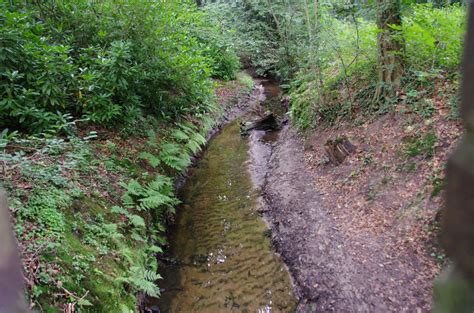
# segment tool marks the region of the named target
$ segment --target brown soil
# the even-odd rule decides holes
[[[303,141],[289,125],[282,130],[276,143],[263,142],[261,134],[256,133],[251,136],[251,168],[256,183],[261,187],[266,206],[264,214],[271,226],[273,242],[292,273],[300,303],[298,312],[428,312],[432,306],[432,285],[434,277],[439,273],[444,257],[437,244],[437,214],[443,205],[441,195],[432,196],[434,185],[442,177],[447,156],[462,131],[458,121],[451,121],[445,108],[438,104],[436,115],[427,121],[413,114],[391,113],[358,126],[349,123],[314,132]],[[328,139],[335,139],[344,134],[358,149],[340,165],[336,166],[327,162],[324,146]],[[437,138],[432,156],[423,154],[409,158],[406,153],[410,142],[433,132]]]

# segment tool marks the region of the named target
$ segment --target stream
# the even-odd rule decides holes
[[[153,305],[162,312],[290,312],[294,310],[296,303],[290,276],[286,267],[275,253],[269,239],[270,233],[265,222],[258,213],[259,194],[252,182],[249,168],[248,139],[240,136],[239,126],[240,118],[225,126],[211,141],[196,166],[191,169],[187,182],[180,191],[179,196],[183,203],[178,211],[175,224],[170,231],[170,247],[168,253],[168,261],[161,265],[160,272],[164,279],[159,282],[162,293],[161,298],[153,301]],[[267,81],[260,81],[266,99],[262,106],[276,101],[280,91],[277,86]],[[277,136],[276,132],[267,134],[268,140],[272,140]]]

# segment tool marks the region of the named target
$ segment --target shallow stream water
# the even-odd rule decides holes
[[[184,202],[178,213],[175,226],[171,229],[170,244],[170,262],[160,268],[163,278],[159,283],[162,290],[162,296],[156,303],[161,312],[292,312],[296,304],[290,279],[287,269],[274,252],[270,242],[266,225],[257,211],[258,203],[258,194],[253,186],[248,168],[248,141],[240,136],[238,119],[227,126],[211,141],[202,158],[191,172],[186,184],[180,191],[180,198]],[[270,85],[273,90],[265,90],[269,99],[275,96],[275,88]]]

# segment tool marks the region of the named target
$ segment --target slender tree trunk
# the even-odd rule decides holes
[[[382,97],[391,97],[400,87],[400,83],[403,72],[403,62],[402,58],[403,46],[403,41],[399,30],[393,27],[401,26],[400,0],[377,0],[378,12],[377,21],[380,32],[378,36],[379,58],[378,64],[379,68],[378,74],[379,76],[379,83],[374,100],[378,100]]]

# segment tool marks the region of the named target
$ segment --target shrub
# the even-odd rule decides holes
[[[322,121],[332,123],[339,116],[347,113],[339,98],[346,100],[351,105],[356,95],[351,94],[352,83],[354,79],[370,83],[374,77],[374,70],[377,58],[377,28],[375,23],[360,19],[351,20],[338,19],[327,13],[323,15],[319,35],[319,41],[317,53],[306,51],[304,56],[305,62],[296,74],[290,90],[291,104],[291,113],[296,125],[299,129],[305,129]],[[317,73],[314,66],[314,62],[320,62],[321,73]]]
[[[402,28],[403,37],[405,41],[406,51],[405,56],[409,66],[412,70],[419,71],[424,71],[432,69],[444,69],[452,71],[456,71],[460,63],[465,29],[466,13],[466,8],[456,4],[438,8],[434,8],[430,2],[429,4],[419,4],[413,5],[403,19]]]
[[[218,28],[209,23],[209,17],[191,1],[146,2],[137,0],[92,2],[84,0],[40,2],[14,5],[2,0],[0,4],[0,86],[0,127],[32,133],[44,132],[64,120],[64,113],[76,119],[86,118],[95,123],[106,125],[129,125],[147,114],[163,120],[176,119],[187,115],[209,112],[214,105],[211,76],[227,79],[234,79],[239,63],[232,46]]]
[[[373,103],[373,93],[371,88],[376,84],[377,76],[375,72],[377,64],[377,26],[368,19],[355,16],[351,19],[335,16],[329,11],[322,10],[318,36],[317,52],[302,49],[300,68],[296,74],[290,90],[292,113],[296,126],[302,129],[321,122],[333,123],[336,118],[358,111],[386,113],[391,101],[381,104]],[[431,4],[414,4],[406,6],[403,12],[403,21],[400,29],[402,38],[405,45],[404,58],[406,73],[403,81],[413,83],[414,80],[416,85],[430,83],[436,78],[443,77],[438,74],[451,74],[456,72],[460,64],[465,22],[466,8],[458,4],[449,5],[436,8]],[[424,117],[429,117],[433,112],[432,104],[419,102],[414,111]],[[316,73],[314,62],[318,62],[321,73]]]

